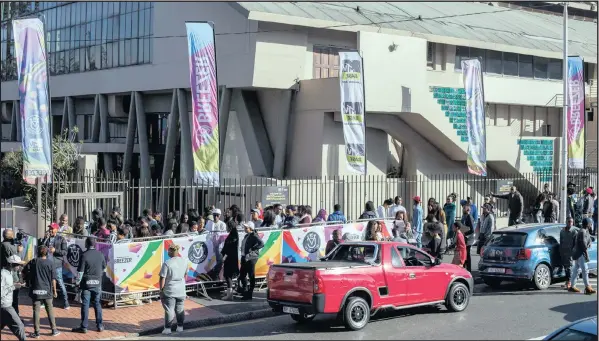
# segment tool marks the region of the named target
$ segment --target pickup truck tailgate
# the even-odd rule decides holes
[[[311,303],[313,295],[314,285],[314,279],[315,269],[295,266],[291,264],[282,264],[280,265],[272,265],[270,271],[268,279],[269,299],[272,300],[285,301],[301,303]]]

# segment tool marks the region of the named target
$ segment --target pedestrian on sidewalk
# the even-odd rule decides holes
[[[242,240],[241,251],[242,253],[241,258],[240,281],[241,283],[240,290],[243,295],[242,300],[251,300],[255,286],[255,268],[259,255],[259,250],[264,247],[264,244],[255,231],[254,225],[250,222],[248,222],[243,224],[246,234]],[[247,284],[247,277],[249,277],[249,288]]]
[[[63,309],[68,310],[70,306],[68,301],[68,297],[63,277],[63,266],[64,258],[67,254],[67,247],[66,240],[58,234],[59,227],[57,223],[51,223],[48,227],[48,231],[44,239],[37,245],[45,245],[48,249],[47,257],[54,265],[55,273],[54,277],[60,290],[63,301]]]
[[[225,240],[221,253],[223,256],[223,274],[227,287],[223,300],[229,301],[233,299],[233,291],[232,287],[233,283],[233,278],[239,275],[238,258],[239,260],[239,235],[237,229],[237,222],[232,220],[227,223],[227,230],[228,234]],[[272,212],[265,212],[265,217],[272,216]]]
[[[468,257],[467,252],[467,248],[465,238],[461,230],[465,227],[459,222],[455,222],[452,226],[453,234],[455,237],[455,249],[453,258],[452,263],[461,267],[464,267]]]
[[[327,221],[332,222],[336,222],[346,224],[347,220],[341,209],[341,205],[339,204],[335,204],[334,207],[334,212],[328,216]]]
[[[21,284],[13,282],[13,271],[23,263],[18,255],[11,255],[6,261],[2,268],[1,273],[1,311],[0,330],[3,330],[5,326],[8,326],[11,331],[20,341],[25,340],[25,336],[24,325],[19,316],[12,305],[13,303],[13,291],[18,289]]]
[[[573,250],[572,259],[574,260],[574,264],[571,275],[570,282],[571,286],[569,289],[570,292],[575,292],[579,293],[581,291],[575,286],[578,276],[578,270],[580,269],[582,273],[582,276],[585,287],[585,294],[593,294],[597,292],[590,286],[589,280],[587,263],[590,260],[588,250],[591,246],[591,239],[589,230],[593,224],[589,217],[582,220],[582,226],[578,232],[575,241],[574,252]]]
[[[101,294],[102,290],[101,285],[103,276],[106,266],[106,260],[103,254],[95,248],[96,244],[96,239],[92,237],[88,237],[85,241],[86,250],[83,254],[77,270],[78,272],[77,282],[80,286],[81,292],[81,323],[80,327],[72,329],[72,332],[81,333],[87,333],[89,310],[90,303],[93,304],[95,315],[97,331],[101,333],[104,329],[103,325],[101,299]]]
[[[53,298],[57,298],[57,288],[55,266],[54,261],[48,258],[49,250],[47,246],[42,244],[38,248],[38,252],[37,257],[31,260],[25,267],[23,271],[26,282],[29,289],[29,295],[32,300],[33,308],[34,332],[29,336],[32,338],[40,338],[40,308],[43,303],[50,323],[52,331],[52,336],[56,336],[60,334],[56,325],[53,308]]]
[[[421,200],[420,196],[415,196],[413,199],[414,206],[413,204],[412,225],[413,232],[417,243],[417,248],[422,248],[422,243],[423,221],[423,210],[421,204]]]
[[[523,198],[519,191],[517,190],[516,186],[512,186],[509,193],[504,195],[497,195],[491,192],[491,196],[495,198],[504,199],[508,200],[509,215],[508,222],[508,226],[512,226],[520,223],[521,222],[524,204],[523,203]]]
[[[171,334],[172,330],[172,323],[176,317],[177,327],[176,332],[183,332],[184,316],[184,302],[186,298],[186,286],[188,267],[186,259],[179,255],[180,246],[173,243],[169,246],[168,253],[169,259],[163,263],[160,273],[160,295],[162,304],[165,311],[165,322],[162,334]]]
[[[571,286],[570,284],[572,261],[572,253],[575,246],[575,241],[577,233],[577,229],[572,229],[574,222],[573,218],[569,217],[566,221],[566,225],[560,232],[560,247],[561,267],[564,268],[567,281],[566,280],[565,286],[566,290],[569,290]]]

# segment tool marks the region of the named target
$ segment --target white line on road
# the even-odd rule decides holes
[[[542,340],[547,336],[542,336],[538,337],[529,339],[527,340]]]

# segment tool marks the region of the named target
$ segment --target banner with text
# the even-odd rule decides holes
[[[44,28],[42,21],[38,18],[29,18],[13,20],[14,42],[18,80],[18,87],[20,106],[23,166],[23,179],[30,184],[34,184],[37,177],[41,177],[43,182],[52,182],[52,149],[50,133],[50,114],[48,89],[47,58]]]
[[[341,112],[346,153],[346,162],[349,171],[363,175],[366,173],[366,153],[365,130],[365,107],[362,59],[357,51],[352,51],[348,52],[339,52],[341,67],[339,74],[341,106]]]
[[[163,240],[154,240],[156,241],[138,242],[123,244],[114,244],[114,276],[113,278],[116,292],[131,292],[152,290],[159,289],[159,272],[163,262]]]
[[[85,244],[85,239],[67,236],[68,235],[63,235],[67,244],[67,254],[63,264],[63,277],[74,282],[77,276],[77,270],[82,256],[86,249]],[[103,281],[109,280],[112,283],[114,283],[114,268],[113,245],[109,243],[104,243],[96,242],[96,249],[104,255],[107,265]]]
[[[203,22],[188,23],[186,25],[188,44],[191,94],[192,98],[192,123],[191,140],[194,169],[194,179],[201,184],[219,186],[219,123],[218,90],[214,30],[211,23]]]
[[[481,66],[479,59],[471,59],[469,60],[462,60],[461,64],[463,72],[463,80],[465,92],[466,108],[466,121],[468,141],[467,165],[469,173],[480,176],[487,176],[486,153],[486,137],[485,114],[485,107]]]
[[[583,169],[585,160],[585,135],[584,131],[585,115],[585,88],[583,74],[583,59],[580,57],[568,57],[568,93],[569,103],[567,117],[567,133],[568,167],[574,169]]]

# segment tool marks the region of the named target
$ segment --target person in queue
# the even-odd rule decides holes
[[[329,254],[334,248],[342,242],[341,237],[341,229],[337,229],[332,232],[332,239],[327,242],[325,250],[325,254]]]
[[[73,225],[73,229],[72,233],[78,236],[79,237],[83,236],[87,236],[90,234],[89,233],[85,226],[85,220],[82,216],[78,216],[75,220],[75,222]]]
[[[97,229],[94,235],[94,236],[98,238],[102,241],[107,240],[109,240],[111,231],[108,229],[106,219],[101,217],[97,219]]]
[[[313,222],[326,222],[328,217],[327,211],[323,208],[324,209],[320,209],[316,217],[314,218]]]
[[[378,222],[374,220],[370,220],[367,224],[365,231],[364,240],[367,241],[377,241],[377,230]]]
[[[110,232],[109,237],[109,242],[112,244],[116,243],[117,239],[117,225],[111,222],[107,224],[107,226]]]
[[[444,222],[448,227],[448,233],[445,237],[448,239],[453,239],[453,225],[455,221],[456,215],[455,193],[454,195],[453,193],[446,197],[446,202],[443,207],[443,211],[445,215],[446,221]]]
[[[225,240],[221,253],[223,257],[223,274],[227,287],[223,300],[229,301],[233,299],[233,278],[239,276],[239,269],[238,265],[239,255],[239,235],[237,229],[237,224],[234,220],[227,223],[227,230],[228,234]]]
[[[308,205],[307,205],[303,207],[303,208],[300,212],[300,219],[299,223],[300,225],[311,224],[313,219],[312,218],[312,207]]]
[[[162,235],[165,236],[171,236],[175,235],[178,231],[177,230],[179,225],[175,224],[177,223],[173,221],[168,223],[167,226]]]
[[[425,223],[424,227],[424,231],[430,235],[430,239],[427,245],[428,251],[429,249],[429,254],[436,258],[441,259],[443,254],[441,246],[442,246],[442,239],[440,235],[443,231],[437,227],[436,220],[433,214],[429,214],[426,219],[427,223]]]
[[[395,219],[393,222],[393,226],[392,230],[394,239],[400,238],[407,243],[407,239],[408,240],[413,238],[413,234],[411,230],[411,226],[406,217],[406,212],[401,210],[396,213]]]
[[[285,218],[282,205],[277,203],[273,205],[273,211],[275,215],[275,224],[279,227],[281,227],[283,224],[284,218]]]
[[[266,228],[270,228],[274,229],[278,227],[278,225],[276,223],[276,216],[274,212],[275,211],[273,211],[268,210],[264,212],[264,220],[262,226]]]
[[[66,241],[62,236],[58,235],[59,226],[55,223],[51,223],[48,227],[46,235],[38,245],[45,245],[48,249],[48,259],[54,263],[55,275],[54,277],[60,290],[60,292],[63,302],[63,309],[68,310],[70,306],[68,301],[68,297],[63,277],[63,268],[64,258],[67,254],[67,245]]]
[[[165,317],[163,334],[171,334],[172,330],[172,323],[176,318],[177,327],[176,332],[183,332],[184,317],[185,315],[184,306],[184,302],[186,298],[186,286],[188,267],[186,259],[180,256],[180,246],[173,243],[168,247],[168,255],[170,258],[164,262],[160,271],[160,295],[162,304],[165,311]]]
[[[124,223],[124,219],[121,213],[120,207],[116,206],[114,207],[113,207],[110,214],[108,218],[108,222],[110,223],[111,222],[115,224],[116,226],[120,226]]]
[[[197,225],[197,220],[192,222],[188,218],[186,222],[179,223],[178,224],[176,219],[169,219],[167,223],[167,229],[169,226],[172,230],[172,225],[175,225],[175,234],[180,234],[189,232],[190,228],[190,224],[196,223]],[[198,217],[196,218],[198,219],[202,219],[204,218]]]
[[[217,208],[212,211],[213,223],[210,225],[212,225],[212,229],[208,229],[210,233],[211,232],[225,232],[226,230],[226,224],[222,221],[221,220],[221,210]]]
[[[455,241],[454,245],[455,245],[454,257],[453,258],[452,263],[461,267],[465,267],[467,260],[468,256],[467,251],[468,249],[466,243],[465,237],[462,231],[465,227],[459,222],[454,222],[451,228],[452,228]]]
[[[403,200],[400,196],[396,196],[394,199],[393,204],[390,208],[390,216],[392,217],[396,217],[398,212],[402,211],[406,213],[407,215],[407,211],[406,208],[402,205],[403,201]]]
[[[1,309],[0,330],[3,330],[5,326],[8,326],[12,333],[21,341],[26,339],[24,325],[13,306],[13,292],[19,288],[21,284],[13,282],[13,273],[16,269],[16,268],[22,264],[20,257],[16,255],[11,255],[5,262],[1,270]]]
[[[286,216],[283,222],[283,227],[286,228],[292,228],[298,225],[299,223],[299,219],[296,214],[297,210],[296,206],[292,205],[288,205],[286,208]]]
[[[263,223],[263,220],[259,217],[262,216],[260,209],[255,208],[250,210],[250,220],[254,225],[256,227],[261,227]],[[234,217],[235,219],[234,218],[235,222],[237,220],[236,218],[238,217]]]
[[[130,237],[129,239],[131,226],[126,224],[117,228],[117,239],[115,243],[116,244],[127,243],[131,242]]]
[[[384,219],[391,218],[391,213],[390,211],[393,204],[393,201],[390,199],[384,199],[383,204],[377,207],[377,211],[376,211],[378,219]]]
[[[582,225],[577,234],[575,240],[574,249],[572,253],[572,258],[574,262],[574,265],[571,272],[570,285],[569,291],[578,293],[582,291],[575,287],[578,276],[578,271],[580,268],[585,289],[584,294],[595,294],[596,292],[591,286],[589,282],[588,269],[587,263],[590,259],[588,251],[591,247],[592,241],[589,230],[592,226],[592,222],[589,217],[582,220]]]
[[[89,235],[95,235],[95,234],[99,227],[98,219],[99,219],[103,217],[103,211],[101,208],[97,208],[92,211],[91,217],[92,215],[92,221],[90,225],[89,223],[88,229],[89,227],[88,234]]]
[[[96,326],[98,333],[104,330],[102,314],[101,297],[102,290],[101,285],[104,272],[106,268],[106,260],[104,256],[100,251],[96,250],[96,239],[92,237],[88,237],[85,241],[86,250],[83,254],[77,269],[78,273],[77,284],[80,284],[82,304],[81,305],[81,323],[79,327],[71,329],[74,333],[87,333],[89,310],[90,304],[93,304],[95,314]]]
[[[52,331],[52,336],[56,336],[60,334],[55,321],[53,306],[53,298],[57,298],[57,282],[56,277],[55,264],[52,259],[49,259],[50,250],[46,245],[42,244],[38,247],[38,252],[37,257],[32,259],[25,267],[23,271],[26,282],[29,289],[29,295],[32,300],[33,310],[34,333],[30,334],[30,338],[40,338],[40,312],[41,306],[43,303],[49,320]]]
[[[249,222],[243,224],[246,234],[242,240],[241,249],[241,260],[240,279],[241,285],[239,288],[242,294],[242,300],[251,300],[253,297],[253,293],[255,286],[255,269],[256,263],[259,257],[259,250],[263,248],[264,244],[256,232],[253,223]],[[247,284],[247,277],[249,277],[249,288]]]
[[[359,219],[362,220],[375,219],[377,218],[377,214],[375,213],[375,209],[374,204],[372,201],[368,201],[367,203],[366,201],[364,212],[360,215]]]
[[[59,233],[66,233],[70,234],[72,233],[72,229],[69,225],[69,218],[67,214],[65,213],[64,213],[60,215],[58,223],[59,227]]]
[[[340,204],[335,204],[333,213],[328,216],[327,221],[332,222],[336,222],[346,224],[347,220],[345,216],[342,211],[341,206]]]
[[[420,196],[416,196],[413,198],[413,202],[412,225],[412,229],[418,248],[422,248],[422,243],[423,221],[423,210],[421,204],[421,200]]]
[[[493,214],[490,213],[492,208],[490,204],[485,204],[482,206],[483,214],[482,219],[480,223],[480,229],[478,237],[477,248],[477,254],[480,255],[482,247],[484,246],[486,242],[490,239],[492,234],[495,229],[495,218]]]

